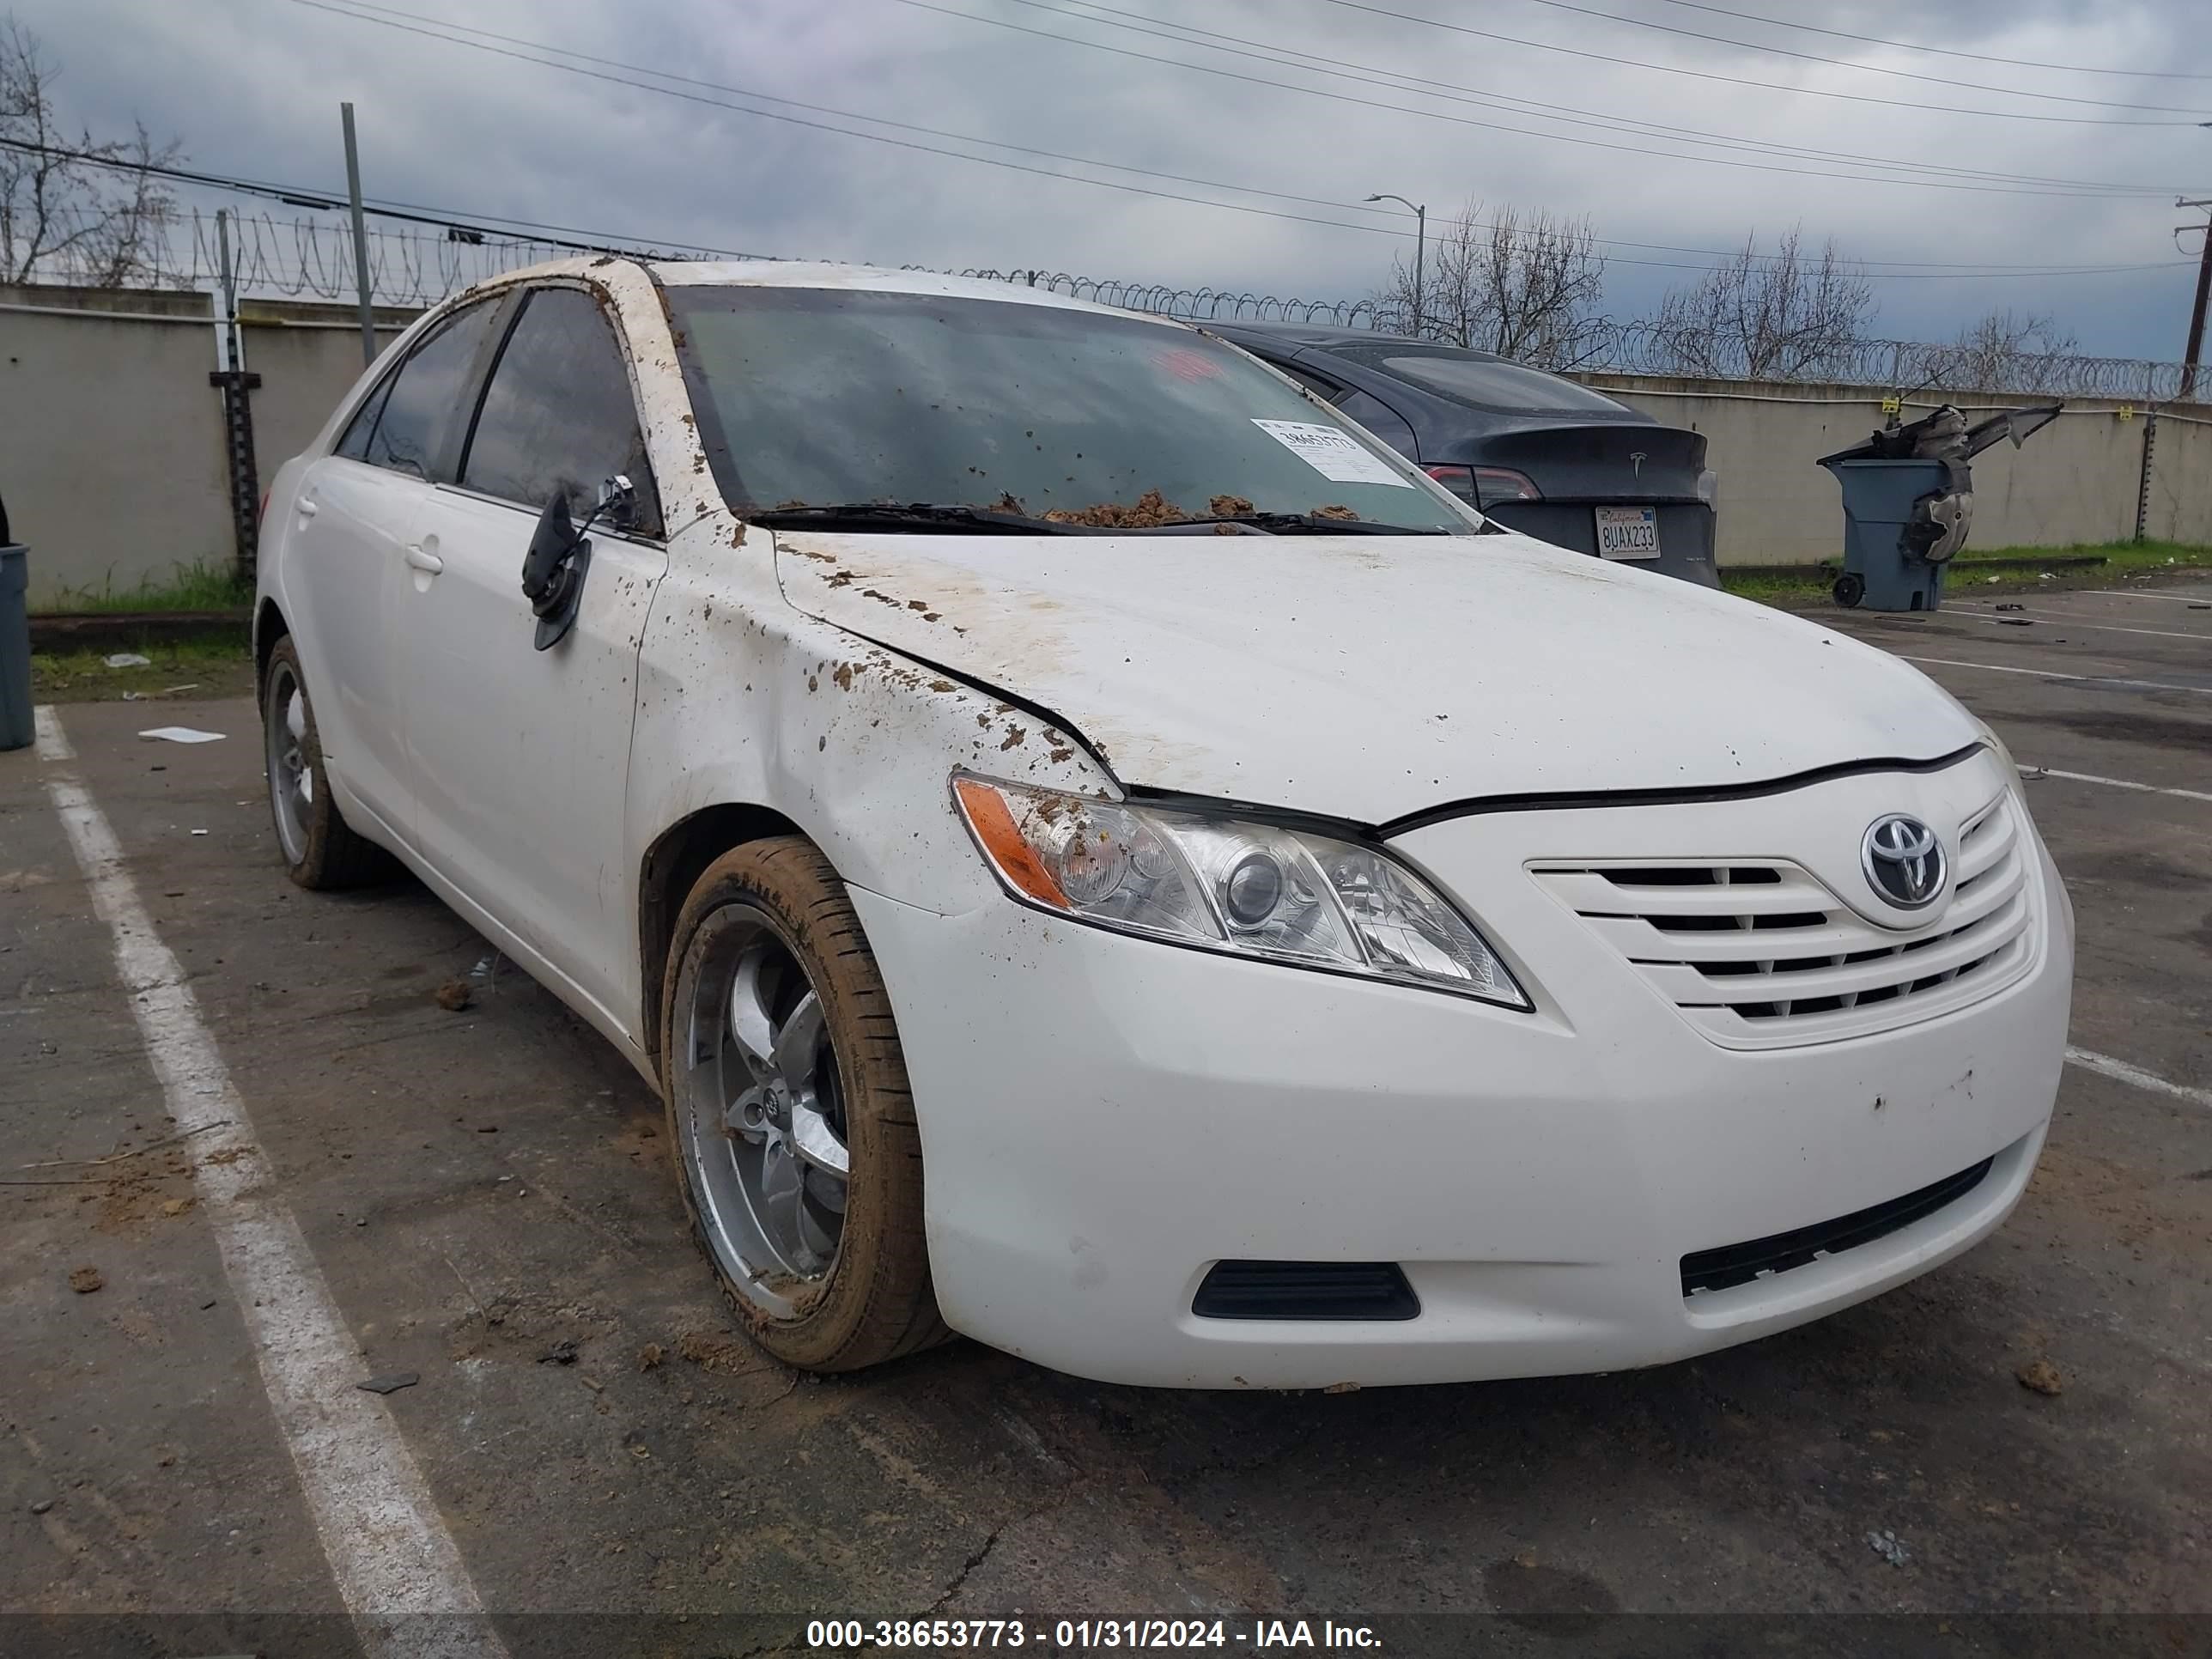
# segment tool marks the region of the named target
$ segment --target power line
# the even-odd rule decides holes
[[[2136,78],[2212,80],[2212,74],[2179,71],[2155,71],[2108,68],[2018,58],[1862,35],[1854,33],[1774,18],[1692,0],[1664,0],[1683,9],[1723,15],[1777,27],[1852,40],[1865,45],[2012,66]]]
[[[1898,171],[2159,198],[2172,193],[2171,188],[1999,173],[1853,153],[1847,156],[1831,150],[1712,133],[1624,117],[1607,116],[1452,82],[1431,80],[1376,66],[1221,33],[1100,3],[1100,0],[1072,0],[1085,9],[1078,12],[1048,0],[1012,0],[1012,3],[1108,27],[1121,28],[1183,45],[1311,72],[1316,65],[1334,76],[1361,70],[1350,78],[1386,77],[1368,83],[1486,106],[1512,106],[1509,112],[1610,131],[1664,136],[1683,142],[1812,160],[1872,165]],[[1057,34],[1052,38],[1095,44]]]
[[[1326,4],[1475,37],[1594,61],[1802,96],[1814,96],[1925,112],[1926,103],[1808,87],[1794,87],[1680,66],[1656,64],[1642,60],[1511,36],[1354,0],[1322,0]],[[2106,118],[1947,107],[1942,112],[1948,115],[2069,125],[2166,127],[2195,125],[2192,120],[2130,121]]]
[[[327,0],[291,0],[293,3],[416,35],[522,62],[692,102],[850,137],[968,161],[998,167],[1043,177],[1228,210],[1373,234],[1400,235],[1403,231],[1394,226],[1353,222],[1319,218],[1310,215],[1290,214],[1237,203],[1226,203],[1123,184],[1115,181],[1087,178],[1000,160],[994,157],[973,155],[867,132],[858,132],[775,112],[753,109],[721,100],[611,74],[609,70],[562,63],[472,40],[464,40],[428,28],[392,20],[396,17],[415,17],[416,14],[401,13],[393,8],[378,7],[379,11],[391,13],[392,16],[374,15],[343,6],[327,3]],[[855,119],[926,131],[959,142],[983,144],[1073,161],[1079,164],[1123,171],[1148,172],[1079,157],[1060,157],[1054,153],[931,129],[915,129],[911,125],[841,111],[829,111],[823,106],[803,106],[821,112],[833,113],[848,119]],[[2116,274],[2161,268],[2166,262],[2152,264],[2120,264],[2100,265],[2020,267],[2019,274],[2059,276]],[[1962,266],[1957,270],[1881,271],[1872,273],[1879,280],[1902,280],[1909,278],[1975,277],[2011,274],[2011,268],[1988,266]],[[1712,269],[1710,265],[1637,258],[1620,255],[1618,263],[1653,268],[1702,270]],[[1699,249],[1677,249],[1661,245],[1644,245],[1622,243],[1618,246],[1640,246],[1660,251],[1693,252],[1720,258],[1734,258],[1734,252]],[[513,36],[492,35],[487,31],[470,31],[493,39],[549,52],[562,52],[559,48],[541,46]],[[1205,180],[1193,180],[1208,187],[1254,194],[1279,195],[1251,187]],[[734,92],[742,96],[766,98],[766,94],[758,94],[735,88],[724,88],[708,82],[691,83]],[[1181,66],[1208,72],[1230,73],[1208,70],[1206,66],[1184,64]],[[1808,176],[1830,177],[1847,176],[1826,173],[1813,173]],[[1159,58],[1152,61],[1177,64],[1180,60]],[[658,71],[639,69],[636,73],[654,75]],[[1462,118],[1439,115],[1437,118],[1458,121]],[[1099,49],[1120,52],[1123,49],[1103,46]],[[1393,212],[1389,217],[1401,219],[1407,216]],[[1608,145],[1602,148],[1620,149],[1630,147]],[[1462,122],[1465,125],[1489,125],[1493,124]],[[364,0],[349,0],[349,4],[360,5]],[[1316,201],[1320,198],[1297,198],[1292,199]],[[1290,83],[1262,82],[1272,85],[1286,86]],[[1579,143],[1589,141],[1567,139],[1563,142]],[[1072,38],[1054,35],[1049,38],[1068,40]],[[1150,58],[1150,54],[1122,54]],[[1292,86],[1291,90],[1310,90]],[[1256,78],[1237,76],[1238,80]],[[1681,159],[1700,160],[1707,158],[1687,157]],[[565,55],[581,57],[585,54],[572,53]],[[604,63],[607,60],[593,59],[594,63]],[[792,101],[770,99],[767,101]]]
[[[1988,92],[2009,96],[2081,106],[2203,116],[2212,112],[2172,106],[2137,105],[1960,81],[1953,78],[1868,64],[1664,24],[1574,3],[1570,0],[1532,0],[1535,3],[1577,15],[1648,29],[1670,35],[1767,53],[1796,60],[1951,88]]]
[[[1870,176],[1863,172],[1844,173],[1652,149],[1649,146],[1615,143],[1566,134],[1534,131],[1528,128],[1375,100],[1135,50],[994,17],[961,11],[926,0],[898,0],[912,8],[1146,62],[1160,64],[1237,82],[1468,127],[1650,159],[1663,158],[1740,169],[1850,182],[2011,195],[2110,199],[2111,191],[2068,191],[1958,182],[1940,179]],[[2071,121],[2074,118],[2022,117],[2027,119]],[[294,3],[315,4],[320,0],[294,0]],[[1036,3],[1038,0],[1017,0],[1017,3]]]

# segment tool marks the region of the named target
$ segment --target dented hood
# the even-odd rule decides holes
[[[1907,664],[1808,622],[1710,590],[1558,550],[1523,537],[982,537],[779,532],[777,560],[783,593],[801,611],[1045,709],[1087,738],[1124,783],[1296,809],[1374,824],[1467,798],[1736,787],[1854,761],[1938,758],[1976,740],[1966,713]]]

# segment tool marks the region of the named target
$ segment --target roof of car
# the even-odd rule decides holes
[[[1365,329],[1298,323],[1200,319],[1199,325],[1231,338],[1249,335],[1263,337],[1283,345],[1330,347],[1344,345],[1396,345],[1447,351],[1472,359],[1492,362],[1507,361],[1498,355],[1403,334]]]
[[[615,260],[643,269],[665,287],[739,286],[805,289],[836,289],[971,298],[1142,319],[1168,326],[1189,327],[1189,323],[1157,314],[1104,306],[1012,280],[828,262],[782,261],[771,259],[653,261],[610,254],[562,259],[505,272],[474,285],[471,292],[554,276],[582,277]]]

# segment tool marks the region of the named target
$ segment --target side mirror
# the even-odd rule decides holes
[[[536,616],[535,648],[543,652],[559,641],[573,627],[590,558],[591,544],[584,532],[572,524],[565,491],[561,491],[548,502],[535,527],[523,566],[520,586]]]
[[[617,474],[603,481],[599,489],[593,520],[602,520],[615,528],[626,531],[634,528],[637,501],[635,487],[627,475]]]

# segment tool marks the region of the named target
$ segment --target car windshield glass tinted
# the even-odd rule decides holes
[[[1473,532],[1479,522],[1394,454],[1226,344],[1192,331],[1133,319],[1019,301],[841,289],[672,286],[684,371],[721,489],[737,510],[870,502],[974,504],[1040,518],[1069,514],[1080,522],[1133,525],[1239,512],[1345,516],[1416,529]]]
[[[1617,401],[1560,377],[1516,364],[1449,350],[1361,346],[1344,349],[1343,355],[1455,399],[1487,409],[1518,412],[1555,411],[1604,412],[1619,416],[1633,412]]]

